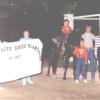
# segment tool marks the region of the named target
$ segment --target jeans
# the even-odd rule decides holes
[[[86,72],[85,59],[78,58],[77,60],[76,67],[76,80],[79,80],[79,78],[81,70],[82,69],[83,80],[86,79]]]
[[[88,59],[90,62],[90,69],[91,75],[91,79],[95,79],[95,72],[94,59],[94,52],[91,48],[90,50],[87,50],[88,58]]]

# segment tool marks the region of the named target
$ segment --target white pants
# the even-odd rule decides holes
[[[22,84],[25,85],[29,82],[31,81],[31,77],[27,77],[22,79]]]

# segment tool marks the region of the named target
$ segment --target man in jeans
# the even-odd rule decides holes
[[[90,66],[91,76],[91,80],[94,80],[95,78],[95,73],[94,60],[94,43],[93,43],[95,40],[95,35],[91,33],[93,32],[91,32],[92,28],[91,25],[86,25],[86,29],[85,33],[81,36],[84,40],[85,46],[87,49],[88,60],[90,61]]]

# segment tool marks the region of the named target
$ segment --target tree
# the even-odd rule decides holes
[[[65,3],[64,9],[64,13],[74,13],[75,11],[75,9],[77,5],[77,1],[75,0],[66,0]]]

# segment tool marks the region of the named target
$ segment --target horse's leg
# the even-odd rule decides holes
[[[57,69],[57,61],[53,61],[52,68],[53,75],[56,75]],[[56,60],[57,60],[57,59],[56,58]]]
[[[50,74],[50,70],[51,64],[49,63],[48,65],[47,76],[51,75]]]
[[[55,51],[56,52],[54,52],[52,64],[52,69],[53,75],[56,75],[57,69],[57,65],[59,56],[59,52],[57,47]]]
[[[67,80],[66,79],[67,68],[65,68],[64,73],[63,80]]]
[[[53,55],[53,49],[51,47],[51,51],[48,57],[49,57],[48,62],[48,67],[47,76],[51,75],[50,74],[50,68],[52,67]]]
[[[50,74],[51,63],[51,59],[49,59],[48,64],[47,76],[51,75]]]
[[[73,58],[73,74],[75,80],[76,78],[76,63],[77,59],[74,55]]]
[[[69,57],[66,57],[64,67],[64,73],[63,80],[66,80],[66,75],[69,64]]]

